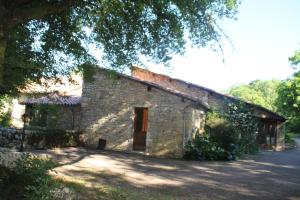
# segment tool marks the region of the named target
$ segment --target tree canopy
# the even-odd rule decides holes
[[[221,18],[234,18],[239,4],[239,0],[192,0],[188,1],[176,0],[142,0],[136,1],[122,0],[0,0],[0,93],[6,93],[14,91],[18,86],[22,86],[28,80],[38,81],[42,77],[55,77],[66,74],[84,64],[88,63],[95,64],[98,58],[102,61],[102,65],[120,69],[131,64],[141,64],[141,55],[157,63],[167,64],[173,54],[184,54],[187,35],[194,46],[202,47],[214,42],[219,43],[221,38],[224,34],[218,23]],[[89,44],[95,44],[103,53],[100,58],[93,57],[89,49]]]
[[[278,98],[276,102],[278,107],[278,110],[287,117],[288,117],[288,121],[287,126],[289,130],[290,131],[299,133],[300,131],[300,72],[299,70],[289,79],[281,83],[278,89]],[[295,56],[290,57],[289,60],[293,66],[297,67],[300,63],[300,51],[296,51],[294,55]]]
[[[279,85],[281,81],[277,80],[270,80],[264,81],[260,80],[256,80],[248,84],[244,84],[236,86],[230,88],[228,92],[229,94],[255,104],[260,105],[273,111],[277,111],[276,103],[275,103],[277,96],[277,88]]]

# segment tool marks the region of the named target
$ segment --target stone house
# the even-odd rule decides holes
[[[12,100],[12,125],[17,128],[23,128],[22,115],[26,112],[30,117],[29,125],[33,128],[56,129],[75,130],[79,130],[80,120],[80,113],[81,105],[80,107],[82,88],[82,80],[81,76],[73,76],[73,82],[66,78],[59,80],[41,80],[41,83],[30,83],[26,85],[26,87],[21,89],[19,97]]]
[[[136,67],[132,67],[132,76],[141,80],[157,84],[163,87],[165,87],[196,98],[200,101],[210,109],[222,110],[226,109],[228,102],[243,102],[247,106],[253,110],[253,115],[259,119],[260,123],[260,129],[258,135],[258,143],[263,147],[271,148],[276,150],[280,150],[284,148],[284,122],[286,121],[285,117],[280,115],[261,106],[250,103],[229,95],[222,94],[211,89],[191,83],[179,79],[175,79],[161,74],[154,73],[148,70],[143,69]]]
[[[141,151],[148,155],[164,157],[182,157],[186,141],[191,137],[191,133],[196,129],[203,130],[205,123],[205,113],[211,109],[217,109],[221,110],[225,108],[228,101],[242,101],[233,97],[219,93],[213,90],[184,81],[159,74],[141,68],[133,67],[131,76],[118,73],[116,79],[110,78],[107,74],[107,70],[101,69],[94,74],[94,81],[91,82],[85,81],[83,85],[81,104],[81,121],[80,128],[84,134],[83,140],[87,147],[97,148],[100,139],[105,140],[107,149],[126,151]],[[261,123],[258,142],[262,145],[270,147],[280,151],[284,146],[284,137],[283,126],[285,118],[265,108],[246,102],[247,106],[253,108],[254,112],[253,114],[260,119]]]
[[[44,95],[40,97],[35,97],[25,98],[18,102],[22,105],[24,105],[24,113],[28,114],[30,118],[29,124],[32,128],[36,127],[47,129],[54,129],[75,130],[79,130],[80,120],[80,112],[81,108],[80,105],[81,97],[77,96],[60,96],[51,93],[51,94]]]
[[[34,97],[27,96],[19,98],[19,103],[26,106],[28,110],[35,105],[52,104],[59,106],[62,110],[56,122],[56,128],[72,129],[79,130],[83,133],[82,140],[86,147],[93,148],[100,148],[105,140],[105,149],[133,152],[140,152],[150,156],[179,158],[183,156],[185,143],[192,137],[192,133],[197,129],[204,131],[206,112],[213,109],[224,110],[229,102],[240,102],[241,100],[192,83],[177,79],[132,66],[131,76],[115,72],[115,78],[110,77],[110,71],[106,69],[97,69],[93,75],[93,80],[85,80],[73,89],[71,85],[67,86],[57,85],[50,91],[44,91],[42,96]],[[243,102],[253,110],[253,115],[257,117],[261,122],[258,139],[260,146],[281,150],[284,146],[284,124],[285,118],[263,107],[246,102]]]
[[[188,136],[195,128],[203,129],[205,113],[208,108],[195,98],[152,83],[141,80],[134,77],[119,74],[116,80],[106,75],[105,70],[101,70],[94,75],[94,82],[83,82],[83,89],[81,105],[81,129],[84,133],[84,142],[88,147],[97,148],[99,138],[106,140],[106,149],[129,151],[143,151],[147,154],[157,156],[181,157],[183,152],[183,147]]]

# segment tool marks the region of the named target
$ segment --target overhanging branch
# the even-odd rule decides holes
[[[11,28],[15,26],[24,22],[26,22],[33,19],[41,19],[47,15],[52,14],[57,14],[62,12],[70,8],[80,2],[81,1],[71,0],[66,0],[62,1],[53,3],[49,2],[40,2],[36,4],[34,4],[32,0],[29,4],[24,4],[20,7],[15,8],[6,19],[7,26],[5,27],[10,28]]]

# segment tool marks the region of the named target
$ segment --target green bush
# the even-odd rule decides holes
[[[289,132],[296,133],[300,132],[300,117],[298,116],[291,116],[293,117],[289,117],[286,123],[286,130]]]
[[[285,136],[285,143],[291,145],[297,144],[296,143],[294,139],[294,134],[292,133],[286,133]]]
[[[256,117],[251,114],[254,113],[244,105],[235,103],[228,103],[227,111],[221,112],[223,113],[214,111],[207,114],[205,132],[203,135],[199,134],[199,130],[195,135],[193,140],[188,142],[185,148],[186,149],[186,153],[184,157],[187,159],[204,160],[234,160],[238,157],[242,156],[243,154],[254,153],[258,151],[258,146],[256,142],[258,130],[258,123]]]
[[[0,125],[4,127],[9,127],[11,124],[11,120],[12,120],[11,116],[12,108],[12,98],[7,95],[0,95]]]
[[[11,114],[10,112],[5,112],[7,113],[2,113],[2,115],[0,117],[0,125],[4,127],[9,127],[11,124],[12,123]]]
[[[221,147],[226,150],[231,151],[233,143],[234,144],[238,144],[240,139],[240,135],[239,133],[230,122],[229,120],[223,117],[219,114],[215,112],[212,112],[207,114],[206,124],[205,128],[205,132],[209,134],[212,141],[216,143]]]
[[[210,136],[208,134],[204,133],[203,135],[199,133],[198,129],[194,135],[194,139],[189,141],[185,147],[186,153],[185,151],[184,159],[193,160],[235,160],[236,156],[235,155],[235,149],[234,145],[231,145],[227,150],[218,145],[218,143],[214,142]]]
[[[0,171],[2,171],[0,174],[0,199],[8,199],[6,200],[15,199],[19,199],[42,200],[49,200],[54,199],[53,194],[54,189],[59,187],[58,183],[52,179],[47,171],[53,169],[56,165],[52,160],[48,159],[41,159],[37,157],[30,154],[24,154],[21,158],[16,161],[15,165],[12,169],[8,169],[4,167],[0,167]]]

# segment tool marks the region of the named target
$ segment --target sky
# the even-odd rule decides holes
[[[285,79],[293,74],[293,70],[288,61],[288,57],[292,56],[296,50],[300,48],[300,0],[243,0],[237,15],[237,20],[226,20],[220,23],[221,26],[232,41],[233,45],[228,42],[224,42],[224,63],[222,53],[213,51],[209,48],[195,49],[188,47],[184,56],[176,56],[172,59],[170,68],[149,63],[146,65],[150,70],[194,83],[219,91],[223,91],[234,85],[250,82],[254,80]]]

